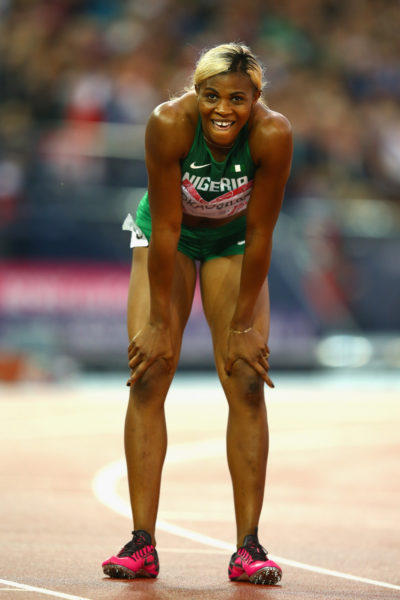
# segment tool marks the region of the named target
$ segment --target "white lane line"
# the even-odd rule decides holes
[[[119,496],[117,492],[117,482],[126,475],[126,466],[125,459],[121,459],[107,465],[98,471],[93,480],[92,487],[95,495],[101,503],[122,515],[130,517],[131,512],[129,503]],[[168,449],[166,460],[166,464],[176,464],[192,460],[202,460],[206,458],[215,458],[221,456],[225,456],[226,451],[225,440],[222,438],[214,438],[216,439],[205,440],[188,443],[178,444],[171,445]]]
[[[125,460],[121,459],[107,465],[97,472],[92,483],[92,489],[97,499],[103,504],[120,515],[131,518],[131,511],[129,503],[119,496],[116,490],[119,480],[126,476]],[[400,590],[400,586],[384,582],[315,566],[274,555],[270,557],[280,563],[293,567],[317,573],[391,589]],[[168,533],[231,553],[234,549],[232,544],[168,522],[163,520],[157,520],[157,528]],[[197,452],[202,447],[207,448],[207,442],[196,442],[185,444],[179,444],[179,452],[172,446],[169,451],[170,462],[181,462],[195,458],[202,458]],[[220,453],[220,443],[213,440],[213,444],[218,456]],[[211,455],[210,449],[207,456]]]
[[[64,599],[65,600],[88,600],[90,599],[80,596],[73,595],[42,588],[28,585],[16,582],[0,579],[0,584],[11,586],[18,589],[13,589],[13,591],[26,591],[40,593],[42,594]]]
[[[374,585],[391,589],[400,590],[400,586],[384,582],[349,574],[304,563],[288,559],[275,555],[269,555],[271,559],[279,563],[289,566],[317,573],[354,581],[367,584]],[[225,542],[221,540],[200,534],[197,532],[163,521],[157,520],[157,528],[177,536],[181,537],[220,549],[226,550],[231,553],[233,549],[232,544]]]
[[[159,552],[162,553],[167,553],[186,554],[184,553],[192,554],[215,555],[221,555],[226,556],[226,550],[207,548],[201,548],[195,547],[191,548],[183,547],[177,548],[179,547],[163,546]]]

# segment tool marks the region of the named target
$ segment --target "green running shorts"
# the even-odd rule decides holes
[[[178,250],[192,259],[200,261],[205,261],[220,257],[244,254],[245,246],[246,220],[246,216],[243,215],[226,224],[215,228],[191,228],[182,224],[180,238],[178,244]],[[151,236],[151,215],[146,195],[139,204],[136,214],[135,222],[149,240]]]

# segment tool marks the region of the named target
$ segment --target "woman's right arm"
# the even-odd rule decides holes
[[[148,255],[148,271],[150,290],[150,311],[149,320],[130,342],[128,352],[131,375],[128,386],[138,380],[153,362],[161,358],[167,362],[168,367],[172,368],[172,348],[170,328],[171,314],[171,291],[182,218],[181,193],[181,175],[180,160],[184,153],[187,127],[184,116],[170,103],[157,108],[151,116],[147,125],[145,142],[149,200],[152,220],[152,232]]]
[[[156,326],[169,327],[170,321],[170,306],[171,288],[175,262],[177,245],[180,234],[182,215],[181,192],[181,174],[180,159],[184,151],[179,146],[177,135],[179,114],[172,110],[161,107],[150,117],[146,132],[146,163],[148,175],[148,188],[150,208],[152,220],[152,233],[149,251],[148,266],[151,304],[150,309],[150,322]]]

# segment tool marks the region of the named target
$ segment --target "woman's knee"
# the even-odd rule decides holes
[[[134,384],[131,388],[131,393],[137,402],[144,404],[165,402],[164,401],[176,369],[175,362],[172,369],[170,369],[166,361],[161,358],[152,363],[143,374]]]
[[[264,383],[262,379],[254,369],[247,363],[243,360],[239,359],[232,366],[231,374],[226,378],[226,382],[224,387],[227,394],[227,399],[230,404],[237,403],[250,407],[255,408],[264,403]]]

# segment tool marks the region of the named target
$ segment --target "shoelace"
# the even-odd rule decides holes
[[[263,547],[257,542],[255,541],[251,541],[244,547],[253,559],[258,560],[267,560],[267,550]]]
[[[139,533],[133,532],[133,536],[132,540],[127,543],[121,550],[118,554],[119,557],[123,557],[130,556],[135,552],[136,552],[149,544],[144,535]]]

